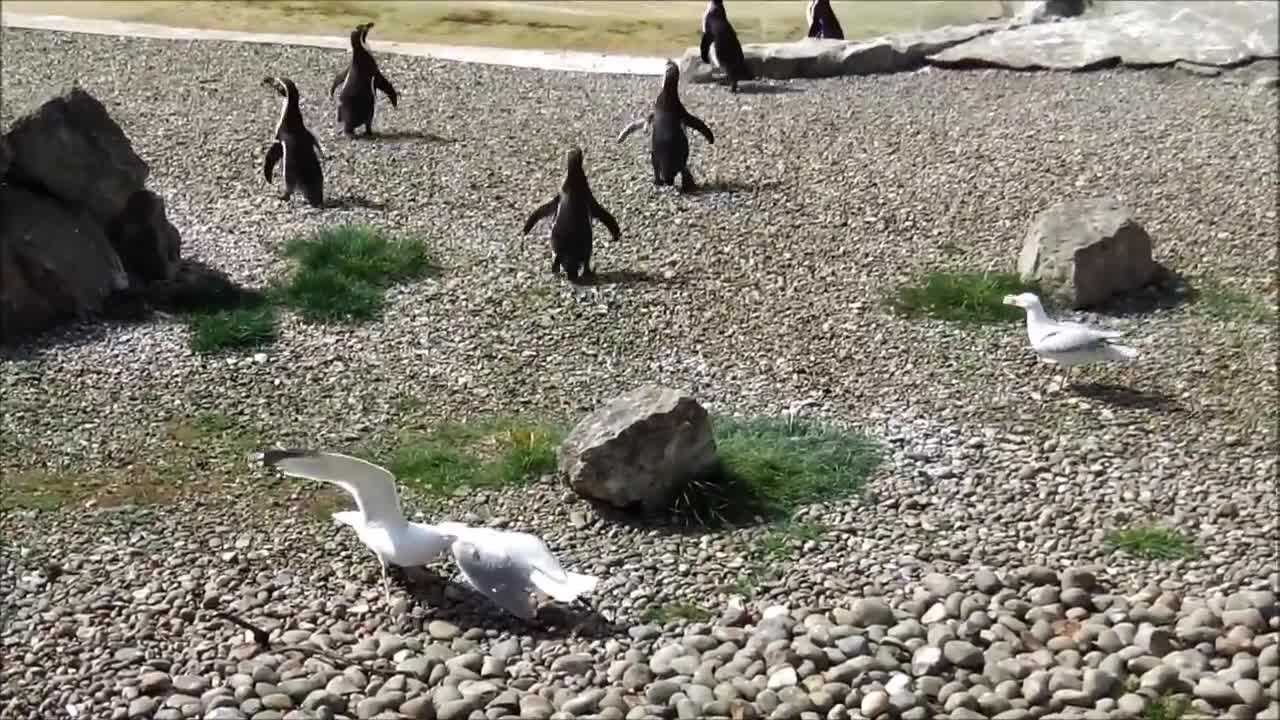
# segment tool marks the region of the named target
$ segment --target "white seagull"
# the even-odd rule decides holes
[[[1056,321],[1048,317],[1037,295],[1030,293],[1017,294],[1003,297],[1004,304],[1022,307],[1026,312],[1026,328],[1032,350],[1042,359],[1064,368],[1064,387],[1071,368],[1082,365],[1109,362],[1130,362],[1140,354],[1136,348],[1113,342],[1125,334],[1120,331],[1106,330],[1078,323]]]
[[[437,528],[428,524],[407,521],[402,512],[393,474],[378,465],[342,454],[298,449],[272,449],[263,453],[263,464],[279,469],[285,475],[335,484],[354,497],[359,510],[335,512],[331,517],[355,530],[359,540],[376,554],[381,564],[383,585],[388,604],[391,596],[387,567],[388,563],[403,567],[418,567],[432,562],[448,550],[451,540]]]
[[[598,577],[565,571],[541,539],[527,533],[469,526],[454,522],[442,522],[435,528],[451,540],[452,554],[468,584],[505,610],[525,620],[534,619],[537,609],[532,594],[536,589],[560,602],[571,602],[592,591],[598,582]]]

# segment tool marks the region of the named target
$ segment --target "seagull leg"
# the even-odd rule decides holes
[[[387,565],[385,560],[379,555],[379,559],[381,567],[382,579],[386,602],[389,608],[391,604],[391,593]]]

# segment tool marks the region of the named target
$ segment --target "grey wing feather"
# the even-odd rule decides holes
[[[463,552],[455,552],[455,559],[463,575],[473,587],[503,609],[523,619],[531,619],[537,614],[531,593],[532,589],[526,569],[515,565],[506,554],[482,553],[470,550]]]
[[[1051,353],[1061,353],[1078,351],[1101,347],[1119,335],[1111,331],[1101,331],[1085,327],[1062,327],[1039,339],[1035,345],[1038,350]]]
[[[275,166],[280,160],[283,154],[283,144],[277,139],[269,148],[266,153],[264,160],[263,170],[265,178],[269,183],[272,180],[273,172]]]
[[[366,521],[372,524],[404,521],[396,490],[394,476],[384,468],[360,459],[336,453],[304,450],[287,450],[273,449],[264,453],[264,464],[278,469],[286,475],[335,484],[353,496]]]

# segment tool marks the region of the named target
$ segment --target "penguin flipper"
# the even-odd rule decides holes
[[[397,107],[398,93],[387,78],[379,71],[375,71],[374,80],[374,85],[376,89],[384,93],[388,98],[393,107]]]
[[[652,122],[653,114],[651,113],[643,118],[638,118],[624,128],[617,138],[617,142],[621,143],[634,132],[642,128],[648,128]]]
[[[331,86],[330,93],[330,98],[332,99],[335,91],[345,80],[349,72],[349,68],[344,68],[337,73]]]
[[[711,130],[702,120],[685,110],[682,118],[684,123],[689,127],[700,133],[705,137],[709,144],[714,144],[714,138]]]
[[[522,234],[527,234],[535,224],[544,218],[550,216],[556,209],[560,201],[560,196],[556,195],[551,200],[536,208],[527,219],[522,230]]]
[[[268,182],[272,182],[273,169],[283,156],[283,143],[277,139],[269,148],[266,153],[264,161],[263,170],[265,178]]]
[[[704,30],[701,38],[700,47],[700,54],[702,62],[710,65],[711,61],[709,54],[713,39],[712,33]]]
[[[614,217],[592,197],[590,199],[590,209],[593,216],[606,226],[615,242],[620,241],[620,229]]]

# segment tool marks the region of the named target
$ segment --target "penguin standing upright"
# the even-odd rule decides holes
[[[374,57],[367,48],[367,36],[374,23],[365,23],[357,26],[350,34],[351,54],[349,65],[335,76],[330,93],[331,98],[340,85],[337,121],[343,125],[343,133],[349,136],[354,134],[354,130],[362,124],[365,128],[365,135],[372,135],[372,124],[375,107],[375,90],[381,91],[387,96],[393,107],[397,106],[398,94],[390,82],[381,72]]]
[[[681,176],[681,192],[689,192],[695,189],[695,183],[688,166],[690,146],[685,129],[686,125],[702,134],[709,144],[714,144],[713,134],[703,121],[689,113],[682,103],[678,94],[679,78],[679,68],[675,62],[667,60],[662,88],[655,102],[653,111],[644,118],[634,121],[621,132],[617,139],[620,143],[636,130],[643,128],[652,129],[651,158],[655,185],[673,185],[676,174]]]
[[[539,220],[552,216],[551,241],[553,256],[551,271],[558,274],[562,266],[571,282],[578,282],[580,277],[588,277],[594,274],[590,266],[592,250],[592,218],[597,219],[610,231],[614,242],[620,241],[620,230],[614,217],[596,201],[590,188],[583,166],[583,151],[573,146],[566,155],[566,175],[559,193],[548,202],[536,208],[526,220],[522,233],[526,235]]]
[[[806,19],[808,27],[807,37],[811,38],[844,40],[844,34],[832,7],[829,0],[809,0],[806,11]]]
[[[710,0],[702,18],[702,36],[700,46],[701,61],[711,64],[711,58],[709,52],[714,44],[716,63],[725,71],[729,80],[732,92],[736,93],[739,81],[754,80],[755,76],[747,64],[743,51],[735,30],[729,21],[722,0]]]
[[[274,88],[283,99],[280,116],[275,133],[275,140],[266,152],[263,169],[266,180],[272,182],[274,166],[280,161],[285,184],[285,191],[281,198],[288,201],[295,189],[301,188],[309,204],[318,208],[323,206],[323,173],[320,160],[324,153],[316,137],[306,128],[300,108],[300,95],[295,83],[289,79],[269,76],[263,79],[263,84]]]

